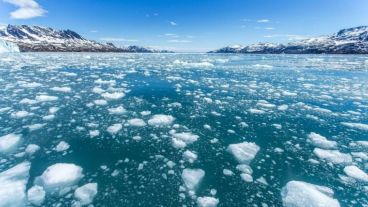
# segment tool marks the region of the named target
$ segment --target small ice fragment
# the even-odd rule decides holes
[[[138,118],[134,118],[129,120],[128,119],[128,123],[130,126],[141,127],[146,126],[146,124],[144,120]]]
[[[227,149],[235,158],[238,162],[244,164],[248,164],[253,160],[260,149],[260,147],[254,143],[252,142],[241,142],[243,143],[234,144],[230,144]]]
[[[114,124],[108,127],[107,130],[109,133],[113,135],[119,132],[122,128],[122,124],[121,124],[117,123],[119,124]]]
[[[28,201],[32,204],[38,206],[39,206],[44,202],[46,193],[45,192],[43,188],[43,187],[36,185],[32,187],[27,191],[27,193]]]
[[[55,146],[55,151],[59,152],[64,151],[68,149],[69,149],[70,145],[66,142],[64,141],[60,141],[56,147]]]
[[[205,171],[204,171],[201,169],[191,169],[185,168],[187,169],[184,169],[181,176],[183,180],[186,187],[190,190],[195,190],[199,185],[205,175]]]

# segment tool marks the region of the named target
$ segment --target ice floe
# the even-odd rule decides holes
[[[341,124],[347,127],[348,127],[361,130],[368,131],[368,124],[358,123],[345,122],[341,122]]]
[[[76,201],[79,205],[87,205],[92,203],[94,199],[95,195],[96,196],[98,192],[97,186],[98,187],[97,183],[89,183],[77,188],[74,193],[74,197]]]
[[[325,149],[335,149],[337,146],[337,142],[333,141],[331,141],[327,140],[327,138],[319,134],[312,132],[308,135],[308,137],[309,139],[314,146]]]
[[[59,193],[64,193],[70,191],[72,186],[77,184],[79,180],[83,178],[83,170],[81,167],[74,164],[64,163],[58,163],[48,167],[42,174],[42,175],[36,178],[35,183],[35,184],[43,187],[46,192],[54,193],[55,192]]]
[[[146,126],[146,122],[144,120],[137,118],[132,119],[128,120],[128,124],[131,126],[140,127]]]
[[[352,158],[350,154],[342,153],[340,151],[336,150],[328,150],[317,148],[315,148],[313,152],[314,152],[315,155],[321,159],[325,160],[334,164],[348,164],[352,162]]]
[[[183,180],[186,187],[190,190],[196,190],[196,188],[197,188],[204,177],[206,172],[201,169],[191,169],[187,168],[185,169],[184,169],[181,176]]]
[[[339,202],[333,198],[334,191],[328,187],[316,185],[300,181],[290,181],[282,188],[281,192],[282,202],[285,207],[340,207]]]
[[[26,187],[29,177],[29,171],[31,166],[31,162],[23,162],[7,170],[0,173],[0,206],[7,207],[26,206]]]
[[[122,124],[118,123],[116,124],[114,124],[110,126],[107,128],[107,132],[108,132],[113,135],[119,132],[122,128]]]
[[[352,165],[348,166],[347,165],[344,169],[344,171],[348,176],[353,178],[359,181],[368,182],[368,174],[366,173],[362,170],[356,166]]]
[[[205,196],[206,197],[198,197],[197,199],[197,203],[198,207],[216,207],[218,205],[219,201],[217,198]]]
[[[180,133],[174,133],[172,136],[172,143],[175,148],[185,148],[187,145],[192,143],[198,140],[199,136],[191,133],[189,132],[184,132]]]
[[[0,153],[4,153],[2,154],[13,152],[17,147],[20,143],[22,139],[22,136],[19,134],[15,134],[11,133],[0,137]]]
[[[227,149],[235,158],[238,162],[244,164],[248,164],[253,160],[260,149],[260,147],[254,143],[252,142],[241,142],[243,143],[234,144],[230,144]]]
[[[43,188],[43,187],[36,185],[34,186],[32,186],[27,192],[28,201],[32,204],[36,206],[40,206],[44,201],[45,199],[46,193]]]
[[[172,123],[175,119],[173,116],[169,115],[157,114],[158,115],[154,115],[148,120],[148,124],[152,126],[157,126],[159,127],[171,125]]]

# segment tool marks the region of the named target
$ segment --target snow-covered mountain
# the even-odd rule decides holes
[[[333,35],[309,38],[297,41],[291,42],[285,45],[284,44],[266,43],[259,43],[247,46],[226,47],[210,52],[213,53],[256,53],[265,54],[269,53],[274,54],[282,53],[291,54],[319,54],[323,53],[330,54],[368,54],[368,26],[362,26],[346,29],[341,30]]]
[[[47,27],[23,25],[8,25],[0,27],[0,39],[17,44],[21,52],[168,52],[166,51],[153,50],[153,49],[135,46],[131,46],[124,48],[118,47],[110,43],[102,43],[86,39],[77,33],[71,30],[58,30]]]
[[[18,52],[19,52],[19,48],[16,44],[2,40],[0,38],[0,53]]]

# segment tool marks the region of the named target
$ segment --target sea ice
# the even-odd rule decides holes
[[[198,197],[197,199],[197,203],[198,207],[216,207],[218,205],[219,201],[217,198],[211,197],[207,197],[207,196],[205,197]]]
[[[28,162],[23,162],[7,170],[0,173],[0,207],[7,207],[26,206],[26,185],[28,181],[29,177],[29,172],[31,164]]]
[[[339,202],[333,198],[333,194],[334,194],[333,190],[327,187],[323,186],[316,185],[300,181],[290,181],[282,188],[281,192],[282,202],[285,207],[340,207]]]
[[[18,134],[16,134],[10,133],[12,134],[5,135],[0,137],[0,153],[4,153],[3,154],[11,152],[15,150],[20,143],[21,142],[21,138],[22,136]]]
[[[144,120],[137,118],[132,119],[128,120],[128,124],[131,126],[140,127],[146,126],[146,124]]]
[[[49,102],[58,100],[58,97],[54,96],[44,95],[37,95],[35,99],[39,102]]]
[[[28,155],[32,155],[40,149],[40,147],[38,145],[34,144],[30,144],[26,147],[25,151]]]
[[[176,148],[182,148],[186,147],[187,144],[190,144],[198,140],[199,136],[191,133],[189,132],[183,132],[181,133],[176,133],[171,136],[173,136],[172,139],[173,146]]]
[[[241,142],[243,143],[234,144],[230,144],[227,149],[235,158],[239,163],[244,164],[248,164],[253,160],[260,149],[260,147],[254,143],[252,142]]]
[[[119,132],[122,128],[122,124],[116,123],[118,124],[114,124],[108,127],[107,130],[109,133],[113,135]]]
[[[201,169],[191,169],[185,168],[187,169],[184,169],[181,176],[183,180],[186,187],[190,190],[195,190],[199,185],[205,175],[205,171],[204,171]]]
[[[326,140],[328,139],[327,138],[319,134],[313,132],[308,135],[309,140],[311,141],[314,146],[325,149],[335,149],[337,146],[337,142],[333,141]]]
[[[315,155],[321,159],[325,160],[334,164],[347,164],[352,162],[352,158],[350,154],[341,153],[340,151],[336,150],[328,150],[317,148],[315,148],[313,152],[314,152]]]
[[[50,89],[57,92],[62,92],[67,93],[71,92],[71,88],[69,87],[54,87]]]
[[[172,124],[172,122],[176,119],[173,116],[169,115],[157,114],[159,115],[155,115],[151,117],[152,118],[148,120],[148,124],[152,126],[156,126],[160,127],[165,126]]]
[[[74,193],[74,197],[79,204],[82,205],[87,205],[93,202],[94,197],[96,196],[98,191],[97,188],[98,187],[97,183],[89,183],[77,188]]]
[[[46,193],[45,192],[43,188],[43,187],[36,185],[32,187],[27,191],[27,193],[28,201],[32,204],[38,206],[39,206],[44,202]]]
[[[198,157],[197,154],[194,153],[194,152],[187,150],[183,153],[184,158],[190,162],[191,163],[193,163],[197,158]]]
[[[45,190],[47,192],[63,192],[67,190],[74,185],[82,178],[83,178],[83,173],[82,175],[83,170],[81,167],[74,164],[64,163],[58,163],[48,167],[42,174],[42,175],[36,178],[35,183],[37,185],[42,186]]]
[[[66,142],[64,141],[60,141],[56,147],[55,146],[55,151],[60,152],[64,151],[68,149],[69,149],[70,145]]]
[[[26,117],[30,115],[30,113],[26,111],[19,111],[11,113],[11,117],[14,118],[18,119]]]
[[[341,123],[341,124],[347,127],[353,128],[361,130],[368,131],[368,124],[358,123],[342,122]]]
[[[115,108],[109,108],[108,110],[110,114],[116,114],[118,115],[123,114],[127,112],[125,108],[123,106],[119,106]]]
[[[362,170],[356,166],[352,165],[348,166],[347,165],[344,169],[344,171],[348,176],[360,181],[367,182],[368,182],[368,174],[366,173]]]
[[[126,95],[125,94],[121,92],[117,92],[107,93],[107,92],[100,95],[107,100],[117,100],[122,98]]]

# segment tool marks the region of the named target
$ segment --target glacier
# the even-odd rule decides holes
[[[19,49],[19,47],[14,43],[13,43],[0,39],[0,53],[9,53],[20,52]]]

